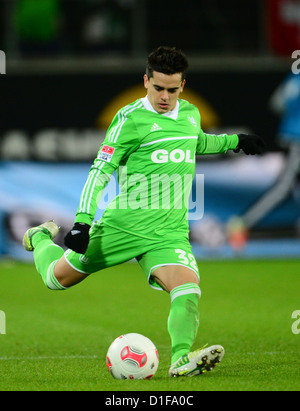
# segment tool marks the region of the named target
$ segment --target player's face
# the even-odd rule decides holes
[[[144,85],[147,90],[147,94],[150,102],[152,106],[157,112],[162,114],[172,110],[175,108],[177,100],[180,94],[183,90],[185,84],[185,80],[182,81],[182,77],[181,73],[177,73],[169,75],[162,73],[154,71],[153,73],[153,77],[148,78],[148,77],[145,73],[144,78]]]

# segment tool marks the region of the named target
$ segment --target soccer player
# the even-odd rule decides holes
[[[217,345],[191,352],[191,348],[195,340],[199,323],[198,303],[200,298],[199,275],[198,267],[189,242],[189,234],[187,200],[195,170],[195,156],[216,153],[224,153],[230,150],[241,149],[249,155],[262,152],[264,142],[258,137],[246,135],[210,135],[202,131],[199,111],[195,106],[179,98],[186,82],[185,78],[188,62],[184,54],[179,49],[168,47],[159,47],[148,56],[144,85],[148,94],[119,110],[108,129],[105,139],[91,168],[82,192],[73,227],[65,237],[66,253],[52,241],[60,230],[53,220],[29,229],[24,234],[23,244],[26,250],[33,251],[36,267],[46,286],[53,290],[64,290],[82,281],[90,274],[135,258],[140,265],[152,288],[169,292],[171,301],[168,325],[172,348],[170,376],[193,376],[213,369],[221,360],[224,354],[224,347]],[[99,221],[94,221],[97,205],[108,180],[116,169],[119,179],[120,193],[108,206]]]

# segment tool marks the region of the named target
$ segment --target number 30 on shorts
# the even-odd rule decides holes
[[[178,254],[178,262],[184,265],[190,266],[192,268],[197,272],[198,272],[198,266],[194,256],[192,253],[188,253],[185,251],[181,249],[175,249],[175,253]]]

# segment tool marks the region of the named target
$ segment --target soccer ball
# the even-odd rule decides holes
[[[157,349],[151,340],[141,334],[133,333],[129,333],[120,336],[114,340],[108,350],[106,358],[108,370],[115,379],[151,379],[157,371],[159,363],[159,357]]]

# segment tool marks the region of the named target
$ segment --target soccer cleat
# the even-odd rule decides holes
[[[60,227],[52,220],[49,221],[44,223],[38,226],[31,228],[28,229],[25,233],[23,239],[23,247],[28,251],[33,251],[34,249],[33,245],[32,244],[32,236],[38,232],[42,232],[46,234],[52,239],[53,239],[57,236]]]
[[[218,365],[222,359],[225,353],[224,348],[220,345],[214,345],[207,348],[199,349],[193,352],[186,354],[181,357],[170,367],[169,374],[170,377],[177,377],[184,376],[189,377],[205,373],[205,372],[210,371]]]

